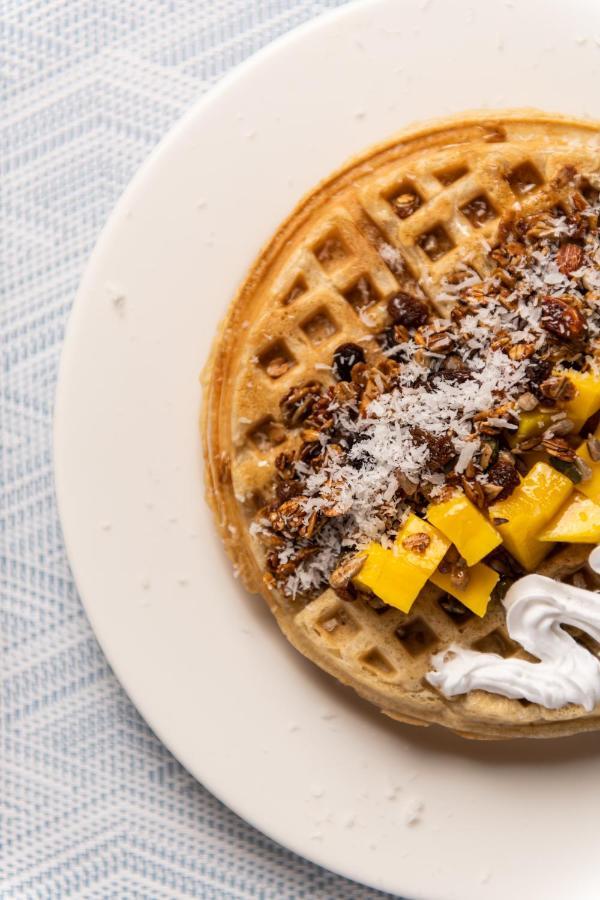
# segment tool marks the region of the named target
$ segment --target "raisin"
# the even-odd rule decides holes
[[[551,333],[560,339],[569,340],[576,340],[583,336],[586,329],[585,319],[579,310],[569,304],[563,299],[546,296],[542,301],[542,310],[541,323],[545,330]]]
[[[339,346],[335,351],[333,357],[333,370],[334,374],[339,381],[351,381],[352,375],[352,369],[356,363],[365,363],[365,357],[363,349],[355,343],[347,343]]]
[[[442,469],[450,463],[456,456],[456,452],[449,436],[445,435],[438,436],[433,434],[418,426],[414,426],[411,430],[411,435],[416,445],[425,444],[429,451],[429,456],[428,465],[433,471]]]
[[[529,385],[530,390],[538,399],[542,396],[540,386],[549,376],[552,370],[552,364],[549,360],[545,360],[534,357],[531,357],[527,369],[526,375]]]
[[[487,470],[488,478],[491,483],[502,487],[502,492],[496,496],[495,501],[504,500],[509,496],[520,483],[519,476],[517,470],[514,466],[506,462],[498,461]]]
[[[415,328],[423,325],[428,321],[429,311],[426,303],[419,299],[407,293],[400,291],[389,299],[388,304],[388,312],[394,323],[403,325],[408,328]]]
[[[299,496],[302,492],[302,485],[297,481],[285,480],[287,481],[281,481],[277,484],[276,491],[276,495],[279,502],[282,503],[295,497]]]

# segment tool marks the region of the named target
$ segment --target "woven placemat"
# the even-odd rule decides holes
[[[382,896],[336,877],[278,847],[225,808],[183,770],[146,726],[116,681],[92,633],[77,596],[64,551],[54,498],[51,450],[51,418],[59,358],[67,318],[86,259],[109,212],[143,159],[192,102],[237,63],[282,33],[344,0],[171,0],[5,0],[0,6],[1,111],[0,198],[2,221],[0,284],[0,597],[3,692],[0,743],[0,898],[32,898],[332,898],[360,900]]]

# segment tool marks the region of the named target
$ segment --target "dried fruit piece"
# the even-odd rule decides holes
[[[391,318],[394,323],[402,325],[408,328],[414,328],[422,326],[427,322],[429,315],[429,310],[427,304],[418,298],[403,291],[400,291],[391,297],[388,303],[388,311]]]
[[[519,484],[520,480],[517,470],[515,466],[503,461],[498,461],[487,471],[489,483],[501,487],[501,492],[496,496],[496,500],[505,500]]]
[[[439,436],[433,434],[418,426],[414,426],[411,430],[411,435],[415,444],[420,445],[425,444],[429,450],[429,456],[428,465],[433,471],[443,469],[452,460],[457,456],[451,438],[445,435]]]
[[[545,330],[555,335],[560,339],[572,341],[580,339],[584,335],[586,328],[585,319],[580,311],[561,298],[545,296],[542,301],[541,306],[542,310],[541,323]]]
[[[352,381],[352,370],[356,363],[365,363],[365,355],[363,349],[359,345],[352,343],[346,343],[339,346],[335,351],[333,357],[333,372],[339,381]]]

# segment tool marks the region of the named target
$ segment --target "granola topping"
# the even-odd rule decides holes
[[[409,511],[423,515],[429,503],[460,487],[480,510],[509,496],[518,484],[529,452],[544,453],[548,461],[576,481],[589,476],[576,453],[580,428],[560,409],[576,392],[569,373],[596,372],[600,329],[600,203],[584,199],[577,176],[569,175],[572,191],[569,213],[556,209],[501,223],[496,246],[488,252],[492,271],[483,277],[463,263],[434,299],[454,304],[449,319],[438,318],[417,287],[399,291],[388,300],[388,324],[355,344],[339,345],[331,359],[335,383],[327,386],[316,380],[291,387],[280,403],[283,425],[297,432],[299,444],[277,458],[272,500],[258,514],[250,530],[266,546],[269,581],[289,596],[312,596],[330,584],[351,599],[351,580],[361,562],[360,552],[373,540],[389,548]],[[545,425],[534,435],[520,428],[525,417],[540,416]],[[412,552],[425,553],[430,539],[425,533],[409,537]],[[452,582],[463,587],[469,574],[459,561],[452,566]],[[600,443],[592,436],[586,442],[591,459],[600,460]],[[396,210],[400,216],[415,198],[396,197]],[[271,362],[278,372],[285,362],[278,359]]]

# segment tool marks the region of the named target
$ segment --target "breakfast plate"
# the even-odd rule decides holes
[[[532,0],[526,4],[375,0],[343,7],[279,41],[240,68],[188,113],[136,176],[105,229],[85,273],[67,331],[56,406],[55,447],[57,493],[68,553],[89,620],[119,679],[159,737],[200,781],[249,822],[295,852],[357,881],[409,897],[459,898],[522,896],[535,890],[546,897],[593,897],[598,874],[594,835],[599,737],[585,734],[559,741],[474,744],[436,728],[414,729],[389,721],[307,663],[281,639],[267,609],[233,578],[203,498],[198,379],[219,321],[258,250],[306,191],[352,156],[415,121],[481,107],[538,107],[577,116],[599,115],[594,89],[600,67],[600,14],[592,1],[569,6]]]

